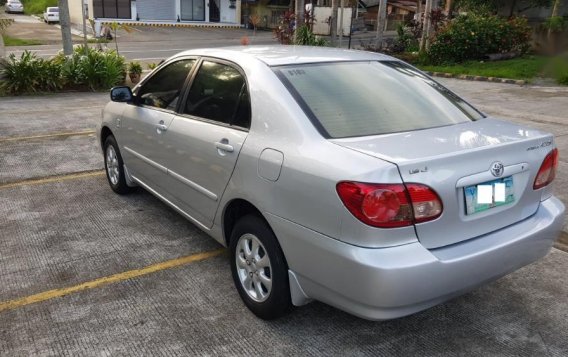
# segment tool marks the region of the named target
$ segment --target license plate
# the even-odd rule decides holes
[[[492,208],[509,204],[514,202],[513,177],[507,177],[490,181],[476,185],[468,186],[464,188],[466,210],[466,214],[469,215],[485,211]]]

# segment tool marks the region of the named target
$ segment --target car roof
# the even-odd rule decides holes
[[[325,47],[300,46],[286,45],[278,46],[242,46],[189,50],[183,52],[174,57],[193,55],[214,57],[238,62],[249,59],[256,59],[261,61],[270,66],[276,66],[294,64],[332,62],[359,61],[396,60],[395,58],[385,55],[373,52],[360,51]]]

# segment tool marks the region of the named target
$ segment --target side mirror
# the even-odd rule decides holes
[[[117,102],[132,102],[134,101],[134,97],[131,88],[127,86],[116,86],[118,87],[113,87],[110,91],[110,96],[112,101]]]

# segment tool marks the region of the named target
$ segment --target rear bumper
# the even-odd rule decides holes
[[[306,297],[316,299],[363,318],[374,320],[392,319],[420,311],[468,291],[482,284],[499,278],[546,255],[560,232],[564,218],[564,206],[557,198],[552,197],[541,203],[536,214],[518,223],[486,235],[450,246],[433,250],[426,249],[418,242],[387,248],[366,248],[354,246],[335,240],[276,216],[268,214],[267,218],[279,239],[290,269],[296,276],[301,290]]]

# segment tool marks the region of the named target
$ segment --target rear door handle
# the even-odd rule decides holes
[[[234,147],[233,146],[226,143],[220,142],[215,142],[215,145],[217,149],[227,152],[232,152],[234,151]]]

